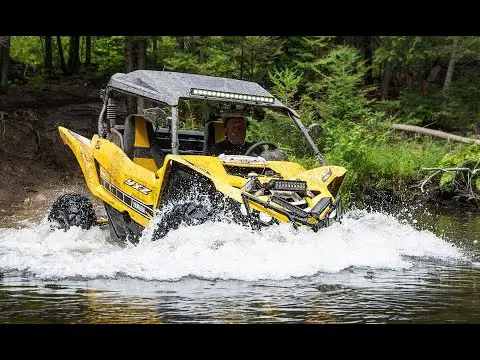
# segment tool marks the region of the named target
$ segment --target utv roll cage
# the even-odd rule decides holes
[[[117,73],[112,76],[105,89],[100,92],[103,104],[98,120],[98,135],[106,139],[108,135],[116,137],[122,148],[125,141],[123,133],[129,117],[136,116],[145,117],[148,122],[152,122],[157,117],[163,117],[164,123],[168,123],[168,127],[155,131],[155,137],[163,151],[177,155],[183,153],[179,146],[180,142],[187,143],[191,153],[206,154],[207,139],[210,133],[208,127],[212,125],[210,121],[206,124],[204,132],[182,130],[178,130],[178,108],[180,100],[202,100],[213,104],[234,105],[241,105],[253,108],[268,108],[286,113],[303,135],[315,157],[323,167],[326,163],[304,125],[296,111],[286,106],[257,83],[247,81],[228,78],[173,72],[146,70],[138,70],[128,73]],[[145,114],[129,114],[123,123],[117,124],[113,96],[116,92],[137,98],[153,102],[160,105],[157,112],[153,111],[152,117]]]

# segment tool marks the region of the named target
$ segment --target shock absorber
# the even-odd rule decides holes
[[[116,109],[115,104],[113,99],[108,99],[108,102],[106,108],[106,112],[107,112],[106,116],[111,128],[115,127],[116,123]]]

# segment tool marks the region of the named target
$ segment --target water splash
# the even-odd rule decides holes
[[[137,246],[129,245],[123,248],[113,245],[109,240],[108,229],[93,228],[89,230],[73,228],[66,232],[59,230],[51,231],[46,220],[18,229],[0,229],[0,271],[27,271],[42,279],[77,278],[112,278],[120,275],[149,280],[176,280],[189,276],[211,279],[234,279],[252,281],[262,279],[280,280],[295,277],[310,276],[321,272],[334,273],[353,267],[368,267],[374,269],[409,269],[417,258],[432,258],[444,261],[463,261],[467,257],[458,247],[428,231],[421,231],[388,215],[363,211],[353,211],[348,213],[341,224],[336,224],[315,233],[305,227],[295,230],[288,224],[280,224],[257,232],[236,224],[208,222],[194,227],[181,227],[158,241],[151,241],[152,228],[147,229]]]

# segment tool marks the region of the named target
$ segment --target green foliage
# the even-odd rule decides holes
[[[31,88],[36,89],[40,89],[44,88],[46,84],[45,77],[44,75],[40,74],[36,74],[28,79],[28,84]]]
[[[321,118],[328,120],[359,121],[369,124],[378,122],[383,113],[373,111],[367,106],[370,102],[367,98],[367,94],[374,88],[361,88],[367,69],[364,62],[355,50],[345,46],[339,46],[333,50],[324,58],[317,62],[322,65],[323,69],[322,77],[317,82],[309,84],[307,91],[310,99],[314,99],[313,105],[315,106]]]
[[[331,51],[323,58],[316,61],[323,66],[323,77],[316,82],[309,85],[309,95],[303,103],[301,110],[316,108],[325,120],[323,124],[323,136],[320,142],[321,148],[328,163],[344,166],[349,171],[341,190],[347,204],[360,201],[364,189],[390,189],[397,193],[403,193],[410,184],[420,178],[419,169],[423,167],[435,166],[446,151],[441,142],[426,142],[422,145],[412,141],[397,142],[388,129],[388,123],[384,123],[385,112],[374,110],[379,107],[366,98],[371,89],[363,89],[363,80],[367,69],[355,50],[340,45]],[[398,110],[399,103],[388,103],[389,108]]]
[[[208,107],[206,103],[202,101],[193,101],[180,101],[178,107],[179,129],[203,131],[204,125],[209,119],[209,111]]]
[[[239,37],[241,53],[236,59],[237,64],[244,69],[242,78],[258,82],[263,84],[267,82],[268,78],[268,69],[272,67],[275,57],[281,53],[281,47],[282,43],[275,38],[264,36],[247,36],[245,37]]]
[[[334,37],[325,37],[318,36],[314,37],[303,37],[299,39],[295,39],[295,48],[290,50],[295,68],[302,72],[307,86],[312,83],[317,81],[323,74],[323,65],[324,61],[323,59],[331,50],[335,48],[333,44]]]
[[[165,69],[173,71],[182,71],[215,76],[222,76],[247,79],[265,84],[268,78],[268,70],[272,67],[273,61],[280,53],[282,42],[274,37],[258,36],[240,36],[234,37],[208,36],[192,36],[188,37],[162,37],[162,42],[159,49],[162,65]],[[181,43],[184,49],[179,49]]]
[[[480,51],[479,53],[480,45],[480,37],[476,36],[459,36],[455,37],[447,37],[445,41],[447,42],[447,47],[446,52],[449,57],[451,53],[451,44],[453,43],[453,39],[456,38],[458,42],[458,45],[456,49],[456,55],[457,59],[461,61],[470,60],[480,60]]]
[[[396,142],[389,141],[383,144],[374,145],[368,150],[365,163],[370,180],[370,185],[379,188],[392,188],[396,191],[399,192],[407,188],[412,182],[421,178],[422,174],[419,170],[423,167],[434,167],[444,155],[446,150],[447,145],[437,141],[428,140],[423,142],[412,141]]]
[[[216,76],[232,76],[235,70],[235,62],[231,60],[233,56],[231,46],[222,41],[222,37],[217,36],[211,37],[206,37],[192,36],[179,38],[171,37],[162,37],[161,44],[159,47],[159,53],[163,67],[167,70],[189,72],[200,74],[206,74]],[[179,42],[183,44],[184,48],[183,50],[178,49]]]
[[[337,37],[225,36],[160,36],[155,38],[157,46],[153,55],[153,37],[147,37],[148,68],[246,79],[260,83],[287,105],[297,110],[305,126],[320,122],[323,133],[317,144],[328,162],[345,166],[348,172],[342,191],[347,201],[360,198],[365,189],[392,189],[399,192],[408,188],[411,183],[424,177],[425,173],[419,172],[421,167],[477,167],[480,156],[477,147],[457,146],[454,151],[445,155],[452,146],[443,140],[435,140],[410,134],[391,133],[387,128],[390,120],[397,122],[429,127],[468,136],[480,122],[480,37],[470,36],[389,36],[377,37],[373,51],[373,73],[376,86],[366,87],[364,81],[367,70],[366,61],[356,49],[340,45]],[[309,169],[317,165],[303,137],[289,118],[268,110],[264,119],[250,118],[248,139],[271,141],[284,148],[291,160],[298,161]],[[15,66],[10,83],[18,84],[23,83],[35,88],[45,87],[44,63],[44,37],[18,36],[11,38],[11,57]],[[92,69],[97,69],[101,76],[124,70],[125,36],[92,36]],[[200,105],[193,103],[179,108],[182,128],[201,129],[206,112]],[[387,62],[394,68],[389,88],[395,98],[378,102],[375,97]],[[458,45],[455,49],[456,59],[452,82],[444,95],[443,86],[455,39]],[[455,173],[445,173],[441,179],[442,188],[453,190],[458,177]],[[54,72],[61,75],[56,36],[52,36],[52,45]],[[69,36],[62,36],[64,59],[68,60]],[[440,68],[436,78],[426,80]],[[480,184],[478,176],[475,180],[478,188]],[[81,50],[81,60],[86,58]]]
[[[430,37],[413,37],[398,36],[394,37],[378,37],[379,43],[374,56],[374,69],[379,79],[382,75],[384,64],[388,61],[395,69],[397,78],[391,81],[395,83],[396,92],[401,94],[402,111],[398,114],[400,118],[404,118],[406,123],[423,126],[429,124],[446,131],[460,131],[465,130],[472,131],[475,123],[479,118],[480,96],[478,89],[480,85],[480,76],[477,70],[477,64],[480,59],[480,38],[471,36],[451,37],[440,36]],[[444,95],[443,88],[447,68],[452,55],[454,39],[458,45],[455,49],[455,65],[453,75],[453,81]],[[435,67],[441,70],[435,78],[429,79],[431,72]]]
[[[454,149],[445,155],[439,162],[438,166],[444,168],[469,168],[473,170],[480,168],[480,146],[475,144],[469,145],[460,144]],[[445,191],[450,192],[455,189],[454,182],[462,175],[456,172],[445,172],[440,179],[440,188]],[[476,180],[477,190],[480,176],[476,175]]]
[[[420,126],[431,124],[450,118],[455,115],[451,113],[445,105],[443,96],[440,92],[432,93],[427,96],[417,91],[406,92],[400,99],[401,109],[397,114],[398,118],[402,119],[402,123]]]
[[[10,46],[10,57],[14,60],[22,63],[26,65],[31,67],[35,71],[39,71],[41,67],[44,63],[43,54],[43,46],[39,36],[12,36]]]
[[[476,120],[480,119],[479,113],[480,107],[480,91],[472,84],[474,76],[459,79],[450,86],[447,93],[449,97],[445,98],[441,90],[433,91],[426,95],[414,90],[406,93],[400,98],[401,108],[396,114],[398,117],[403,119],[403,123],[420,126],[431,125],[444,131],[459,131],[467,129],[473,132],[475,124],[472,120]]]
[[[315,109],[320,113],[320,117],[326,120],[323,125],[324,132],[321,144],[324,151],[331,154],[334,158],[339,158],[334,153],[343,153],[342,158],[348,162],[355,162],[362,155],[366,144],[372,141],[375,133],[375,129],[384,113],[374,111],[366,105],[370,104],[366,97],[367,90],[361,88],[362,83],[366,72],[366,68],[356,52],[348,47],[341,46],[331,51],[321,62],[325,65],[325,74],[321,80],[308,88],[312,97],[306,97],[301,110]],[[318,99],[313,98],[318,91],[323,96]]]
[[[428,58],[432,56],[432,48],[437,39],[433,38],[414,36],[381,36],[378,38],[380,45],[375,52],[374,65],[378,66],[386,61],[392,62],[396,64],[407,65],[415,65],[423,63]]]
[[[125,42],[125,36],[106,36],[104,37],[95,37],[92,42],[92,62],[98,64],[100,73],[107,74],[112,74],[116,72],[124,72],[125,54],[124,50]]]
[[[281,70],[274,69],[273,72],[269,72],[269,77],[273,84],[271,89],[272,93],[278,97],[285,105],[292,108],[296,107],[297,103],[293,100],[298,91],[299,85],[302,80],[302,74],[297,74],[297,72],[288,68],[288,66]]]
[[[440,188],[445,191],[450,192],[454,190],[453,184],[457,174],[456,172],[446,172],[441,175],[440,180]]]
[[[331,164],[337,164],[344,167],[349,171],[345,182],[342,188],[342,192],[348,198],[354,198],[355,186],[359,186],[359,180],[364,176],[362,175],[366,169],[365,164],[366,156],[372,142],[376,141],[376,133],[370,132],[359,124],[334,120],[330,120],[325,123],[323,127],[324,131],[324,145],[323,150],[326,161]]]
[[[438,125],[446,131],[469,131],[473,132],[476,124],[480,119],[480,74],[476,71],[466,68],[458,68],[456,79],[449,87],[447,93],[447,100],[445,106],[447,114]]]
[[[328,162],[344,166],[348,171],[346,181],[342,187],[342,191],[347,199],[354,200],[361,203],[364,190],[370,191],[374,189],[381,190],[392,190],[397,196],[406,193],[410,185],[421,179],[423,175],[419,170],[424,167],[435,167],[442,158],[446,151],[447,145],[440,141],[428,141],[420,143],[415,141],[408,141],[398,142],[384,134],[371,135],[367,141],[363,141],[358,134],[363,133],[357,129],[347,133],[339,133],[338,146],[327,152],[325,156]],[[358,147],[348,143],[353,137],[357,137]]]
[[[473,169],[477,168],[480,163],[480,148],[478,145],[474,144],[469,145],[459,144],[454,150],[446,154],[443,158],[439,164],[442,167],[469,167]]]

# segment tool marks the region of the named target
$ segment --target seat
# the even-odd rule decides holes
[[[203,154],[207,156],[209,150],[215,143],[223,141],[225,138],[225,132],[224,125],[222,121],[210,121],[205,124],[204,135]]]
[[[123,138],[124,152],[133,162],[145,168],[155,172],[163,165],[165,155],[158,144],[154,140],[154,132],[152,123],[146,120],[143,116],[137,114],[133,114],[128,116],[125,120],[124,134]]]

